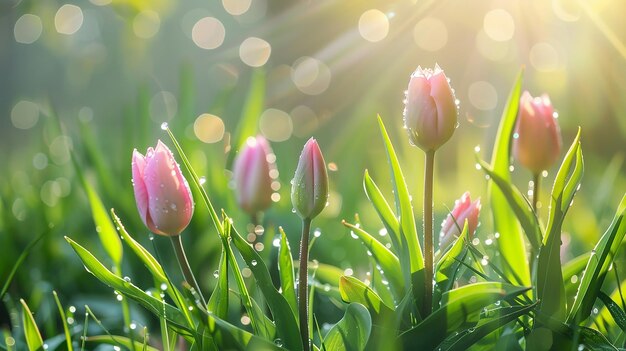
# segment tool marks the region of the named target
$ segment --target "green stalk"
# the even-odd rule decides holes
[[[425,153],[424,189],[423,216],[424,237],[425,281],[424,308],[426,315],[430,315],[432,311],[433,285],[433,276],[434,272],[433,267],[434,246],[433,237],[433,186],[434,160],[435,150],[430,150]]]
[[[123,316],[124,326],[123,330],[128,333],[129,338],[134,341],[134,332],[130,327],[131,321],[130,308],[127,299],[123,298],[121,301],[122,311]],[[115,269],[120,276],[122,275],[122,271],[121,264],[117,263],[116,262]],[[132,351],[136,351],[135,350],[134,342],[131,345]]]
[[[182,239],[180,235],[175,236],[170,236],[175,251],[177,260],[184,278],[191,286],[195,290],[197,295],[201,301],[202,307],[206,309],[206,302],[204,298],[197,282],[191,270],[190,266],[186,257],[182,243]]]
[[[540,180],[540,176],[539,173],[535,173],[534,175],[533,173],[533,189],[532,204],[532,208],[538,218],[539,217],[537,211],[537,204],[539,197],[540,183],[539,185]]]
[[[303,351],[310,351],[310,341],[308,323],[308,296],[307,292],[308,288],[308,255],[309,239],[311,220],[307,218],[302,220],[302,235],[300,245],[299,269],[298,292],[299,316],[300,328],[300,332],[303,345]]]

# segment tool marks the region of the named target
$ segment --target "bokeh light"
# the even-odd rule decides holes
[[[443,48],[448,43],[448,33],[447,28],[443,21],[432,17],[428,17],[419,21],[415,26],[413,30],[413,37],[416,44],[422,49],[428,51],[437,51]]]
[[[389,20],[385,14],[381,11],[376,9],[371,9],[364,12],[361,16],[358,23],[359,34],[366,40],[372,42],[379,42],[387,37],[389,30]]]
[[[11,121],[14,127],[21,129],[29,129],[35,126],[39,119],[39,115],[40,113],[38,105],[32,102],[24,100],[22,100],[15,104],[11,112]]]
[[[195,119],[193,126],[194,133],[197,138],[201,141],[205,143],[215,143],[220,141],[223,139],[225,131],[225,126],[223,120],[217,116],[212,114],[204,113],[199,116]]]
[[[137,14],[133,20],[133,30],[136,36],[140,38],[147,39],[154,37],[158,33],[160,26],[160,18],[157,12],[146,10]]]
[[[245,13],[249,10],[251,6],[252,0],[222,0],[223,7],[228,13],[234,16],[241,15]]]
[[[23,14],[16,22],[14,28],[14,36],[16,41],[23,44],[30,44],[35,42],[41,36],[43,29],[41,18],[39,16],[32,14]]]
[[[515,25],[514,20],[510,13],[503,9],[495,9],[490,11],[484,16],[483,29],[487,36],[496,41],[507,41],[512,39],[515,31]]]
[[[476,108],[480,110],[491,110],[496,107],[498,100],[498,95],[496,90],[494,86],[488,82],[484,81],[476,81],[469,86],[468,95],[469,100],[472,105]]]
[[[271,45],[266,41],[260,38],[254,37],[249,37],[242,42],[239,49],[239,55],[241,60],[247,65],[253,67],[260,67],[266,64],[271,54]]]
[[[292,79],[297,88],[302,92],[309,95],[317,95],[322,93],[329,87],[331,80],[331,73],[328,67],[323,62],[311,57],[301,57],[294,63],[291,74]]]
[[[529,55],[529,59],[532,66],[539,71],[546,72],[552,71],[558,69],[560,64],[559,55],[555,48],[551,44],[544,42],[540,42],[533,45],[530,51]]]
[[[81,8],[75,5],[69,4],[65,4],[60,7],[56,13],[54,21],[56,29],[58,33],[67,35],[71,35],[75,33],[80,29],[83,24],[84,16]]]
[[[194,43],[199,47],[203,49],[214,49],[219,47],[223,44],[225,37],[225,28],[221,21],[213,17],[204,17],[195,23],[192,30],[192,38]]]
[[[290,138],[293,131],[293,125],[291,117],[285,112],[281,110],[273,108],[271,108],[264,111],[260,117],[259,128],[264,137],[273,142],[281,142]]]

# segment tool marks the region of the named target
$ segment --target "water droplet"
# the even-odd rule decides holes
[[[331,290],[331,288],[329,284],[324,284],[323,288],[325,292],[327,292]]]
[[[352,231],[351,230],[350,234],[353,239],[357,239],[360,237]]]
[[[131,282],[131,278],[127,276],[126,276],[122,279],[126,282]]]
[[[283,342],[280,338],[276,338],[274,341],[274,342],[277,346],[281,347],[283,346]]]
[[[177,211],[177,205],[175,203],[171,203],[169,207],[174,211]]]
[[[164,130],[168,130],[169,126],[167,122],[163,122],[161,125],[161,129]]]
[[[133,322],[129,325],[129,327],[131,330],[135,330],[137,328],[137,324]]]
[[[482,168],[480,164],[476,163],[475,166],[476,169],[479,170]]]
[[[204,185],[206,182],[206,178],[205,176],[201,176],[198,181],[199,181],[200,186],[201,185]]]
[[[379,235],[381,236],[385,236],[389,233],[388,232],[386,228],[381,228],[379,231]]]
[[[294,213],[296,213],[296,209],[294,208],[292,208],[291,212]]]
[[[149,236],[149,240],[152,240],[150,241],[154,240],[154,234],[150,233]]]
[[[257,261],[256,260],[252,260],[251,263],[252,266],[256,266],[257,265]]]
[[[123,300],[123,296],[121,295],[117,295],[116,297],[117,301],[121,301],[120,302]]]
[[[160,287],[161,291],[166,291],[168,287],[169,286],[165,283],[161,283]]]
[[[321,235],[322,234],[320,229],[318,227],[316,230],[315,228],[314,234],[313,232],[314,237],[320,237]]]
[[[476,145],[474,149],[474,150],[476,153],[480,152],[481,149],[479,145]]]
[[[280,240],[281,242],[280,238],[277,238],[273,239],[272,245],[275,247],[280,247]]]
[[[217,270],[216,269],[213,273],[214,278],[218,278],[219,276],[219,271]]]

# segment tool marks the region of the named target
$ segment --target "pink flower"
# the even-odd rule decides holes
[[[440,235],[439,245],[440,249],[444,249],[453,242],[460,235],[466,220],[468,221],[468,226],[469,236],[473,235],[478,224],[478,219],[481,207],[480,199],[478,199],[473,202],[471,201],[469,192],[465,192],[461,198],[455,201],[455,206],[450,214],[446,218],[442,224]]]
[[[458,112],[454,94],[443,71],[439,66],[435,65],[434,70],[418,68],[412,73],[406,93],[404,116],[404,123],[408,133],[410,143],[426,151],[434,151],[450,139],[456,127]]]
[[[560,132],[555,113],[548,96],[544,94],[540,97],[533,98],[529,92],[525,91],[520,98],[519,112],[514,135],[513,136],[513,155],[518,162],[534,174],[538,174],[552,166],[559,156],[562,144]]]
[[[168,236],[177,236],[186,228],[190,221],[194,210],[194,204],[189,186],[173,156],[172,152],[159,139],[156,148],[149,147],[145,156],[134,149],[132,160],[132,171],[135,199],[142,221],[153,233]]]
[[[307,142],[304,147],[300,156],[298,165],[292,182],[291,199],[295,210],[302,219],[312,219],[318,215],[325,207],[328,199],[329,191],[328,176],[324,159],[318,144],[315,139],[311,138]]]
[[[245,144],[236,157],[233,170],[237,203],[247,214],[254,215],[268,208],[272,203],[271,198],[272,192],[270,171],[276,168],[272,160],[268,161],[268,157],[273,157],[272,151],[266,139],[261,136],[248,138]]]

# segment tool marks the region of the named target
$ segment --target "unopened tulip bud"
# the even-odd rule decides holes
[[[523,166],[535,174],[539,174],[553,165],[558,158],[560,153],[562,144],[560,132],[555,113],[548,96],[544,94],[540,97],[533,98],[526,90],[520,98],[519,111],[515,131],[513,137],[513,143],[512,148],[515,159]]]
[[[444,249],[453,242],[460,235],[466,220],[468,223],[468,231],[470,236],[473,235],[478,224],[479,215],[481,207],[480,200],[479,198],[472,203],[469,192],[465,192],[461,198],[455,201],[455,206],[450,214],[446,218],[442,224],[439,245],[440,249]]]
[[[300,156],[298,165],[292,182],[291,199],[295,210],[302,219],[313,219],[325,208],[329,193],[328,177],[326,169],[326,165],[320,149],[315,139],[311,138],[305,145]]]
[[[274,156],[266,139],[261,136],[248,138],[245,144],[235,159],[233,173],[237,203],[245,212],[253,216],[259,212],[267,209],[272,203],[271,197],[272,193],[272,179],[270,175],[270,171],[275,168],[274,162],[268,162],[268,158]]]
[[[458,111],[455,96],[446,76],[440,66],[436,65],[434,70],[418,68],[412,73],[406,95],[404,114],[404,123],[408,133],[410,143],[426,151],[434,151],[450,139],[456,127]]]
[[[194,205],[190,188],[170,150],[159,140],[155,148],[149,147],[145,156],[134,149],[132,160],[132,171],[135,199],[142,221],[155,234],[170,236],[177,236],[186,228],[190,221],[193,213]]]

